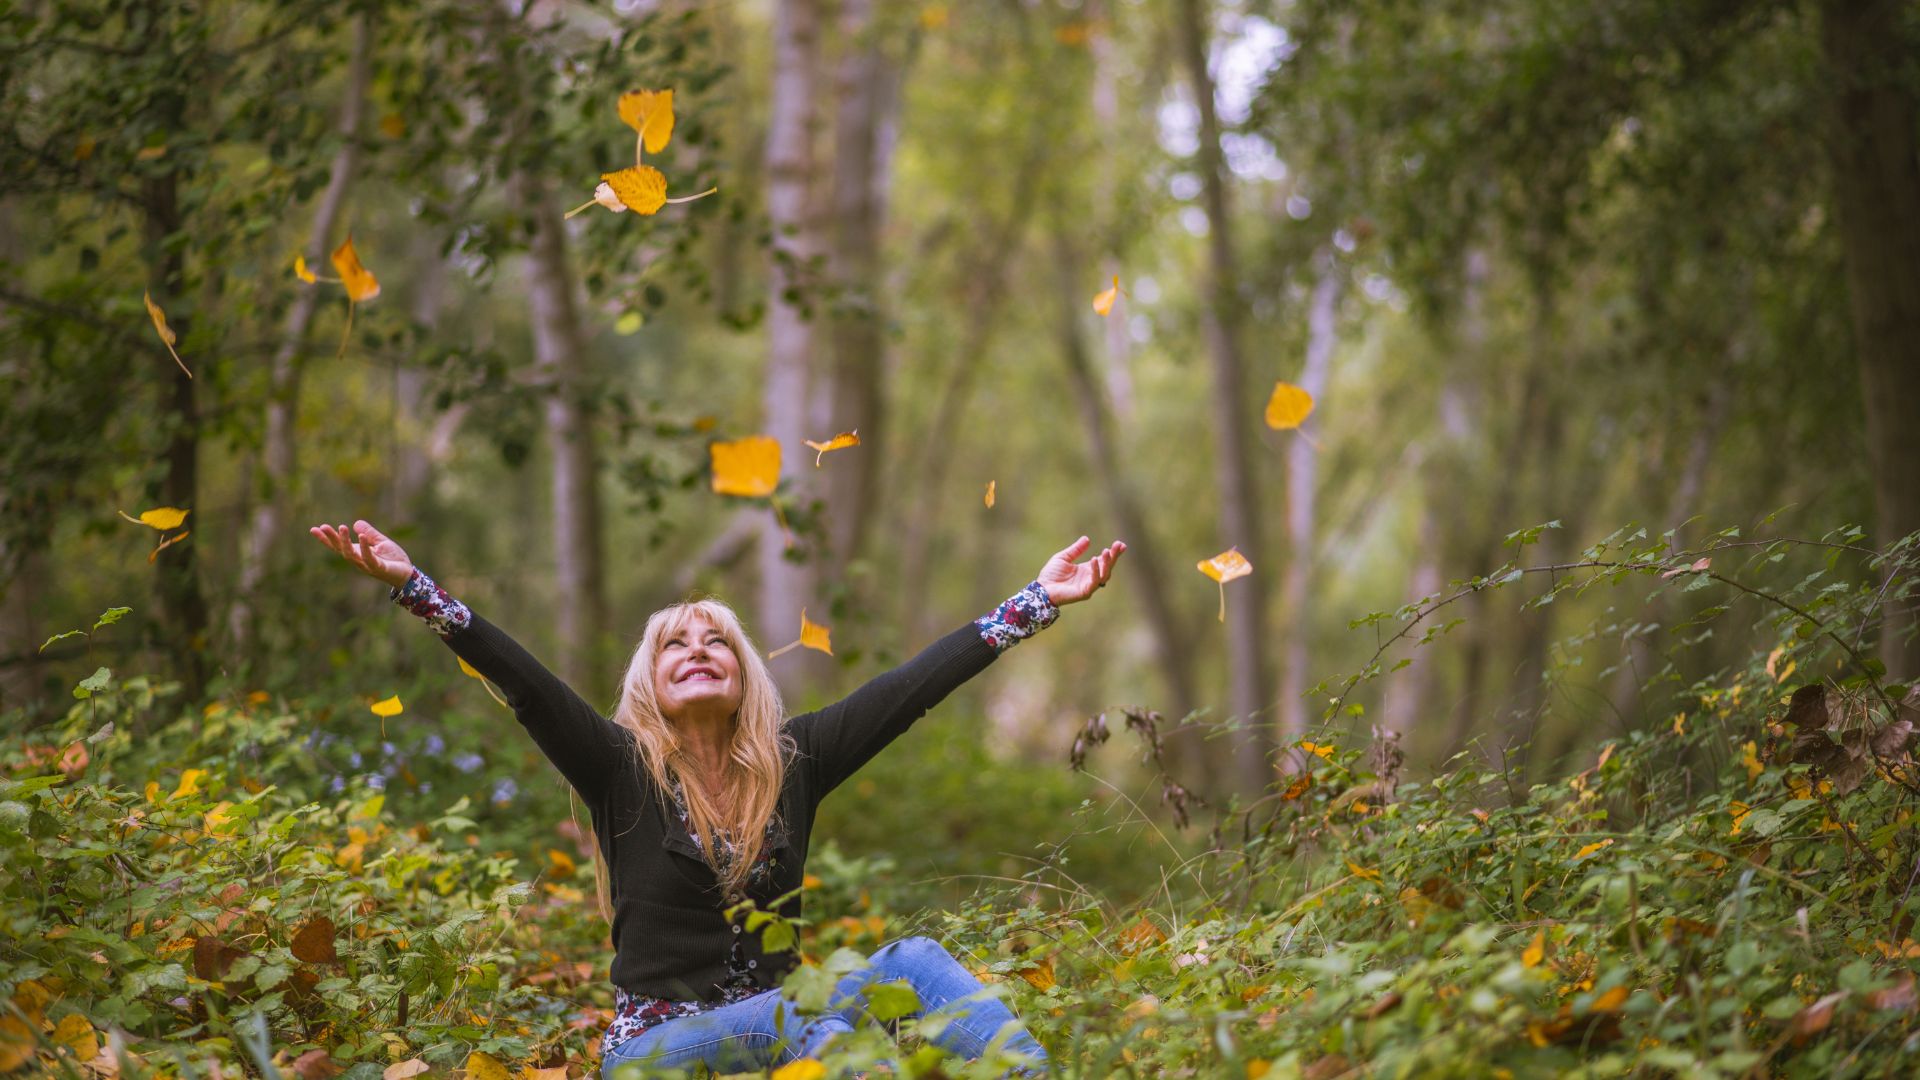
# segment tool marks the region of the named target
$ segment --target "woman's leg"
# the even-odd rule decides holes
[[[978,1058],[996,1038],[1004,1036],[1003,1049],[1031,1057],[1044,1073],[1048,1054],[1003,1003],[996,998],[980,996],[984,985],[931,937],[910,937],[891,942],[874,954],[868,967],[848,975],[835,988],[835,1010],[850,1023],[857,1022],[865,1004],[861,991],[869,983],[905,980],[920,998],[923,1016],[948,1020],[939,1032],[928,1037],[934,1044],[968,1058]]]
[[[756,1070],[804,1057],[820,1057],[828,1040],[852,1029],[847,1018],[832,1012],[812,1017],[802,1016],[773,989],[745,1000],[695,1015],[665,1021],[622,1042],[608,1053],[601,1064],[601,1080],[613,1080],[616,1067],[634,1061],[649,1069],[689,1069],[703,1063],[714,1073]]]

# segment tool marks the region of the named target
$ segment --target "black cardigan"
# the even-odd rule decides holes
[[[729,903],[694,841],[639,765],[631,735],[598,712],[503,631],[475,614],[467,627],[441,637],[453,651],[502,690],[521,724],[590,808],[601,853],[610,869],[615,953],[610,981],[635,994],[679,1000],[715,999],[726,973],[731,937],[744,931],[722,915]],[[815,813],[822,799],[942,699],[997,658],[976,624],[970,623],[938,639],[910,661],[873,679],[836,704],[786,720],[798,750],[787,766],[768,875],[745,892],[761,908],[798,918],[802,908],[799,893]],[[796,952],[765,953],[758,933],[745,933],[743,950],[757,984],[772,988],[797,964]],[[776,910],[772,900],[791,891],[795,895]]]

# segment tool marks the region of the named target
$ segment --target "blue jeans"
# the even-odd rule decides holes
[[[1031,1057],[1037,1075],[1045,1075],[1046,1054],[1005,1005],[996,999],[976,997],[983,985],[936,941],[922,936],[894,940],[872,955],[869,966],[841,978],[827,1012],[804,1016],[776,989],[701,1014],[668,1020],[625,1040],[606,1054],[601,1071],[602,1080],[611,1080],[616,1066],[637,1061],[644,1067],[688,1069],[700,1063],[717,1073],[763,1069],[806,1057],[818,1058],[829,1041],[854,1029],[864,1013],[863,987],[872,982],[906,981],[917,994],[926,1017],[948,1019],[942,1031],[927,1037],[932,1044],[970,1059],[980,1056],[996,1038],[1003,1038],[1002,1049]]]

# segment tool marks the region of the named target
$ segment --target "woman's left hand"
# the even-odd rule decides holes
[[[1127,548],[1123,541],[1115,541],[1087,562],[1076,564],[1075,560],[1085,553],[1091,544],[1088,536],[1082,536],[1049,559],[1037,577],[1038,582],[1047,590],[1050,601],[1057,606],[1084,600],[1108,581],[1114,565]]]

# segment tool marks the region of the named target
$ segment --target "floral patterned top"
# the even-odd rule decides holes
[[[670,1019],[696,1015],[741,1001],[765,991],[754,984],[742,953],[742,938],[735,934],[727,966],[728,975],[717,1000],[679,1000],[634,994],[616,985],[614,1017],[602,1035],[601,1048],[603,1056],[628,1039]],[[998,654],[1053,623],[1060,614],[1043,585],[1036,580],[973,622],[983,641]],[[391,589],[390,598],[423,620],[443,638],[471,624],[471,611],[416,567],[405,585]],[[672,794],[675,812],[697,845],[701,840],[693,831],[681,784],[675,777]],[[723,876],[735,849],[732,839],[721,834],[719,873]],[[771,845],[763,849],[750,874],[751,881],[767,874]]]

